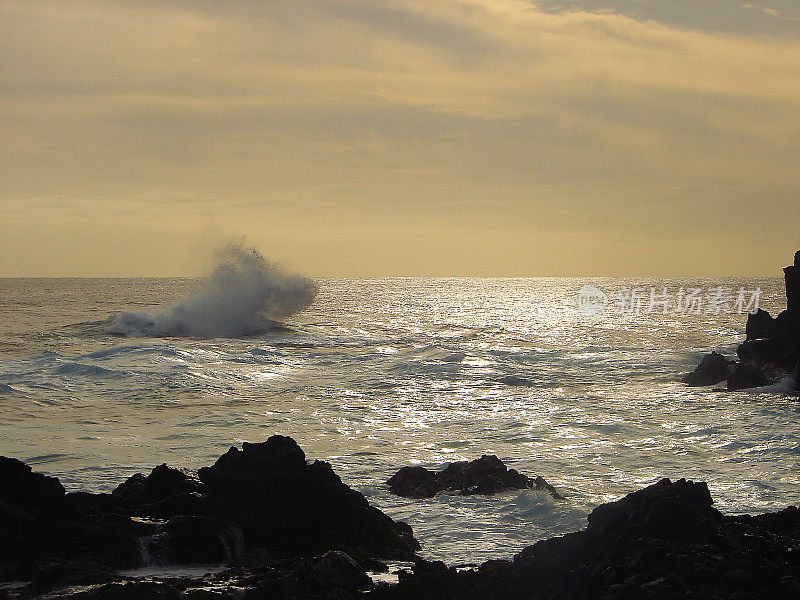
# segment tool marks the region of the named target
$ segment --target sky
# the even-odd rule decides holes
[[[273,261],[314,276],[600,276],[776,276],[800,246],[800,3],[794,1],[636,0],[523,2],[515,0],[349,0],[58,2],[3,0],[0,13],[0,276],[163,276],[196,274],[198,256],[224,239],[244,237]]]

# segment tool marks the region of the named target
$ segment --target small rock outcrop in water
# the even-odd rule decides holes
[[[472,570],[449,568],[442,563],[420,562],[393,587],[381,587],[371,594],[374,598],[384,600],[440,600],[444,598],[473,600],[552,600],[598,599],[611,600],[658,599],[795,599],[800,597],[800,540],[798,536],[799,515],[796,508],[759,516],[725,516],[712,507],[712,499],[705,484],[683,480],[673,481],[666,479],[614,502],[597,507],[589,516],[587,528],[582,531],[539,542],[523,550],[510,560],[491,560]]]
[[[341,481],[327,462],[315,461],[307,465],[303,451],[291,437],[273,436],[261,444],[244,444],[242,449],[232,448],[213,465],[199,470],[199,479],[165,465],[157,466],[149,475],[135,474],[110,494],[66,493],[58,479],[32,472],[30,466],[11,458],[0,457],[0,580],[33,578],[37,572],[50,563],[85,561],[98,565],[98,571],[138,567],[146,558],[166,564],[219,563],[235,561],[251,550],[278,559],[340,551],[363,562],[374,558],[411,559],[419,546],[408,525],[394,521]],[[70,573],[70,569],[59,567],[56,571]]]
[[[697,369],[684,377],[684,381],[692,385],[708,385],[726,380],[728,390],[734,390],[772,385],[788,377],[794,377],[794,387],[798,387],[800,372],[800,250],[794,255],[794,264],[784,268],[787,308],[774,318],[765,310],[760,309],[753,313],[748,314],[745,341],[737,347],[738,361],[728,361],[726,377],[720,377],[723,371],[721,356],[713,353],[704,357]]]
[[[712,352],[704,357],[694,372],[685,375],[683,381],[688,384],[694,386],[703,386],[710,385],[727,380],[734,364],[734,361],[730,361],[720,354],[716,352]]]
[[[509,469],[495,455],[485,455],[471,462],[463,461],[452,463],[442,471],[435,472],[419,466],[407,466],[402,468],[387,481],[391,491],[400,496],[415,498],[429,498],[443,492],[450,492],[462,495],[485,494],[493,494],[513,489],[531,489],[547,491],[556,499],[562,499],[561,495],[541,477],[530,478],[513,469]]]

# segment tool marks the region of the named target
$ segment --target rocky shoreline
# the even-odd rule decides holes
[[[597,508],[589,515],[587,529],[533,544],[508,560],[490,560],[473,569],[460,569],[422,559],[410,525],[392,520],[340,480],[327,462],[307,462],[301,448],[290,437],[272,436],[266,442],[233,448],[195,476],[165,465],[127,479],[110,494],[66,493],[58,480],[35,472],[18,460],[0,457],[0,581],[25,583],[0,590],[0,599],[111,600],[262,598],[313,599],[482,599],[768,598],[800,598],[800,512],[795,508],[754,516],[726,516],[716,510],[705,483],[666,479]],[[120,575],[148,560],[163,565],[194,564],[226,565],[202,575]],[[395,572],[399,582],[392,585],[374,580],[389,569],[385,561],[404,561],[407,567]],[[473,462],[507,473],[506,466],[485,458]]]
[[[12,458],[0,457],[0,581],[32,581],[31,585],[9,594],[35,598],[42,589],[59,585],[105,583],[117,579],[114,572],[149,564],[184,564],[277,565],[280,575],[304,581],[315,573],[358,571],[364,584],[363,568],[384,569],[378,559],[415,560],[419,545],[408,525],[395,521],[367,502],[363,495],[344,484],[326,461],[307,462],[303,451],[292,438],[275,435],[264,442],[230,449],[211,466],[202,468],[193,476],[163,464],[153,469],[149,475],[135,474],[110,493],[66,492],[58,479],[33,472],[29,466]]]
[[[737,347],[737,360],[729,360],[717,352],[712,352],[704,357],[696,369],[682,378],[684,382],[693,386],[704,386],[725,382],[728,390],[735,390],[768,386],[786,382],[787,391],[793,390],[797,391],[800,384],[800,250],[794,256],[793,265],[784,268],[785,291],[787,308],[774,318],[767,311],[760,308],[748,314],[745,330],[746,340]]]

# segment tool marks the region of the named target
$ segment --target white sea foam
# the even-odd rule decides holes
[[[311,278],[288,273],[263,257],[257,250],[237,244],[228,244],[218,252],[219,263],[196,292],[154,315],[145,313],[123,312],[108,319],[107,329],[109,333],[131,336],[158,336],[206,338],[221,337],[240,337],[257,334],[273,328],[276,322],[303,310],[313,302],[318,286]]]
[[[787,394],[793,392],[796,388],[796,383],[793,375],[788,375],[774,384],[757,388],[753,388],[747,391],[753,392],[774,393],[782,393]]]

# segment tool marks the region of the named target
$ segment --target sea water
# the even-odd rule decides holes
[[[760,304],[774,313],[783,308],[782,280],[775,279],[431,278],[309,279],[269,272],[265,282],[228,280],[214,293],[214,279],[0,279],[0,453],[22,459],[38,471],[58,476],[68,490],[109,491],[136,471],[146,472],[160,462],[193,469],[210,464],[233,444],[262,441],[274,433],[294,436],[309,458],[329,461],[343,480],[392,517],[410,523],[427,556],[460,565],[510,555],[537,540],[580,529],[593,507],[666,477],[706,480],[719,509],[730,513],[772,510],[800,502],[800,404],[780,390],[721,391],[687,387],[678,380],[713,348],[731,356],[743,338],[745,315],[670,310],[584,313],[576,309],[576,292],[589,283],[612,296],[619,289],[760,288]],[[491,453],[527,475],[542,475],[567,498],[561,502],[535,491],[516,491],[490,496],[442,496],[420,501],[392,496],[384,483],[400,466],[416,464],[438,469],[451,461],[472,459]],[[240,307],[255,294],[271,306],[256,319]]]

